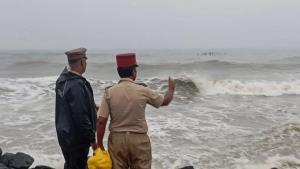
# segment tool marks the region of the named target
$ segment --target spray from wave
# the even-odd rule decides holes
[[[295,95],[300,95],[300,80],[288,81],[244,81],[232,79],[216,80],[194,77],[180,76],[175,78],[176,84],[176,95],[189,98],[200,95],[242,95],[265,96]],[[5,101],[38,99],[48,95],[53,95],[54,92],[56,76],[48,76],[50,77],[28,78],[0,78],[0,84],[1,98],[7,100]],[[148,78],[140,80],[146,83],[149,87],[162,92],[167,90],[167,79],[159,78]],[[95,89],[97,94],[106,87],[117,83],[117,80],[113,81],[104,81],[96,79],[91,79],[90,81]]]
[[[234,95],[256,95],[269,96],[292,95],[300,95],[300,80],[288,81],[276,82],[278,81],[244,81],[232,79],[216,80],[212,80],[203,78],[182,76],[175,79],[176,83],[176,90],[178,94],[185,95],[195,95],[199,94],[204,95],[217,95],[221,94]],[[160,90],[165,90],[167,87],[167,80],[157,79],[159,78],[154,78],[147,81],[147,83],[151,86]]]
[[[244,81],[227,79],[223,80],[214,80],[196,79],[195,81],[196,85],[200,88],[200,92],[204,94],[211,95],[223,94],[236,95],[253,95],[274,96],[278,96],[287,94],[288,95],[299,95],[300,93],[300,82],[299,80],[291,81],[277,82],[273,81]]]

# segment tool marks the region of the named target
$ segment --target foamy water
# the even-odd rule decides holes
[[[300,52],[279,56],[276,52],[268,54],[269,59],[256,61],[252,58],[240,56],[236,53],[231,55],[221,51],[221,56],[202,56],[198,54],[192,55],[192,51],[175,53],[169,51],[165,53],[155,52],[155,56],[148,52],[146,57],[141,57],[142,64],[138,69],[139,81],[144,82],[156,91],[164,93],[167,86],[167,79],[169,75],[174,77],[177,85],[175,98],[170,106],[157,109],[148,106],[146,112],[149,128],[149,134],[152,142],[153,162],[153,169],[178,168],[192,164],[195,168],[212,169],[261,169],[275,167],[279,169],[295,169],[300,168],[300,118],[300,91],[299,68],[295,65],[299,64]],[[51,59],[39,56],[47,54],[33,52],[22,56],[21,64],[18,59],[18,53],[13,53],[14,58],[5,58],[10,61],[1,66],[6,68],[0,75],[0,147],[6,152],[16,152],[20,151],[31,154],[35,159],[34,165],[42,164],[52,166],[59,169],[63,169],[63,158],[58,145],[54,125],[54,119],[55,81],[59,73],[63,69],[65,60],[51,60],[61,57],[57,52],[51,53]],[[105,87],[117,83],[116,73],[108,55],[103,59],[107,65],[100,62],[96,52],[88,59],[88,69],[85,75],[91,83],[95,94],[95,100],[99,102]],[[19,69],[8,65],[22,65]],[[161,59],[167,59],[164,63],[157,62]],[[250,53],[245,53],[249,56],[255,56]],[[104,141],[107,143],[107,133]],[[184,59],[182,55],[188,55]],[[177,58],[170,61],[172,57]]]

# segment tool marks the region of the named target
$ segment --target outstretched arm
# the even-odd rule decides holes
[[[168,90],[165,95],[164,98],[163,102],[161,106],[165,106],[169,105],[169,104],[173,99],[173,97],[175,89],[175,81],[170,77],[169,76],[168,85]]]

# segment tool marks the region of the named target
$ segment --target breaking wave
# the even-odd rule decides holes
[[[277,81],[245,81],[228,79],[222,80],[210,80],[206,79],[183,77],[179,77],[181,78],[176,78],[176,90],[178,93],[191,94],[211,95],[225,94],[232,95],[258,95],[269,96],[290,95],[300,95],[300,80],[276,82]],[[167,80],[152,79],[147,83],[154,84],[158,85],[161,90],[167,88]]]
[[[284,94],[291,95],[296,95],[300,94],[300,80],[290,81],[277,82],[275,81],[249,81],[231,80],[227,79],[229,80],[199,80],[195,83],[200,87],[200,91],[205,94],[212,95],[219,94],[242,95],[256,95],[273,96],[286,95]]]
[[[183,76],[181,77],[175,78],[176,84],[176,94],[180,96],[191,97],[198,95],[254,95],[269,96],[292,95],[300,95],[300,80],[288,81],[244,81],[231,79],[219,80],[215,80],[187,77]],[[11,101],[34,100],[42,98],[42,97],[54,95],[55,81],[57,77],[55,76],[48,76],[50,77],[28,78],[0,78],[0,91],[1,93],[0,100]],[[147,79],[142,79],[149,87],[162,92],[167,90],[167,79],[157,78],[149,78]],[[115,84],[118,80],[112,81],[104,81],[95,79],[91,79],[90,81],[94,89],[96,95],[101,93],[105,87]]]

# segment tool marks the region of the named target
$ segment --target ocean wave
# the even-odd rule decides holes
[[[141,64],[141,67],[146,69],[149,68],[155,69],[159,68],[168,69],[178,69],[178,68],[182,69],[186,68],[187,69],[194,69],[198,68],[209,69],[222,69],[220,70],[227,69],[239,68],[252,69],[278,69],[282,68],[287,69],[292,69],[299,68],[300,64],[299,62],[287,63],[282,62],[278,63],[263,63],[245,62],[229,61],[213,59],[213,60],[200,61],[186,62],[181,63],[173,62],[168,63],[150,64],[144,63],[146,64]]]
[[[213,59],[215,60],[191,61],[183,62],[175,61],[154,63],[148,62],[140,62],[138,69],[145,73],[149,76],[154,76],[156,72],[161,74],[165,72],[184,73],[182,72],[193,73],[198,73],[205,72],[214,74],[216,72],[220,72],[221,75],[227,72],[236,75],[252,75],[255,73],[265,72],[266,75],[271,74],[276,74],[276,72],[282,72],[292,74],[298,74],[300,70],[300,62],[284,63],[286,62],[260,63],[241,62],[233,61],[228,61]],[[50,60],[19,60],[21,61],[9,63],[3,66],[3,70],[1,74],[2,77],[32,77],[45,76],[49,74],[57,74],[57,69],[61,69],[66,63]],[[100,63],[98,62],[88,62],[89,68],[88,73],[95,77],[99,77],[99,72],[103,72],[105,76],[115,74],[116,64],[112,61],[106,60]]]
[[[0,78],[0,93],[1,91],[0,99],[7,103],[10,103],[15,104],[13,103],[27,102],[38,101],[43,99],[47,97],[51,98],[55,96],[55,85],[56,79],[59,77],[55,76],[44,76],[46,77],[26,78]],[[115,83],[117,82],[109,81],[103,81],[95,79],[91,79],[90,81],[97,94],[99,94],[99,88],[103,90],[106,87]]]
[[[292,64],[296,63],[300,63],[300,56],[291,56],[293,57],[288,57],[280,59],[274,60],[271,62],[278,63],[292,63]]]
[[[252,136],[251,138],[247,137],[249,141],[243,145],[236,148],[246,152],[247,152],[247,156],[236,161],[236,169],[255,169],[272,168],[272,167],[280,169],[300,169],[300,161],[297,155],[299,153],[298,148],[300,146],[298,141],[300,137],[300,125],[299,121],[291,121],[282,125],[274,127]],[[243,149],[247,147],[249,149]]]
[[[280,82],[274,81],[244,81],[231,79],[219,80],[211,80],[202,78],[194,77],[180,77],[175,79],[176,83],[176,92],[180,93],[184,95],[195,95],[199,94],[204,95],[216,95],[220,94],[237,95],[256,95],[269,96],[292,95],[300,95],[300,80],[290,81],[284,81]],[[154,86],[154,88],[159,88],[159,90],[163,90],[167,88],[167,80],[162,80],[154,78],[147,81],[150,86]]]
[[[42,65],[46,65],[52,63],[44,60],[33,60],[31,61],[22,61],[14,63],[14,66],[24,66],[28,65],[31,66]]]
[[[269,96],[292,95],[299,95],[300,93],[300,80],[290,81],[284,81],[280,82],[272,81],[244,81],[227,79],[225,80],[209,80],[197,79],[195,83],[199,86],[200,90],[200,92],[209,95],[223,94],[236,95],[258,95]]]
[[[48,95],[53,95],[55,84],[55,76],[50,76],[50,77],[28,78],[0,78],[0,88],[1,94],[0,99],[8,103],[23,102],[35,100],[39,100]]]
[[[253,95],[270,96],[293,95],[300,95],[300,80],[288,81],[283,81],[279,82],[275,81],[245,81],[230,79],[216,80],[194,77],[180,76],[175,78],[176,84],[176,94],[178,97],[189,98],[199,95]],[[0,88],[1,94],[0,99],[7,101],[38,100],[47,96],[54,96],[55,82],[58,76],[48,76],[50,77],[27,78],[0,78]],[[151,78],[141,79],[141,81],[147,84],[151,88],[164,93],[167,89],[167,79],[155,77]],[[104,81],[97,79],[89,79],[95,91],[95,95],[101,95],[105,87],[110,86],[117,83],[117,80]]]
[[[300,66],[300,62],[295,62],[296,59],[297,61],[300,57],[294,57],[287,60],[291,60],[294,62],[288,62],[286,63],[281,61],[281,62],[258,63],[252,62],[245,62],[222,60],[214,59],[210,60],[194,61],[196,60],[186,62],[182,61],[179,62],[175,60],[174,61],[164,62],[153,63],[151,62],[139,62],[139,64],[140,68],[145,69],[175,69],[182,68],[180,69],[210,68],[218,69],[229,68],[249,68],[254,69],[252,68],[271,69],[275,69],[283,67],[289,67],[293,68],[298,67]],[[50,66],[57,63],[51,61],[41,60],[37,60],[33,61],[21,61],[14,63],[16,67],[17,66],[24,66],[29,65],[27,66],[36,65],[42,65],[47,67],[47,63]],[[112,67],[116,67],[116,63],[114,61],[110,61],[106,60],[106,61],[100,63],[98,62],[89,62],[91,68],[111,69]],[[63,64],[65,63],[60,63]]]

